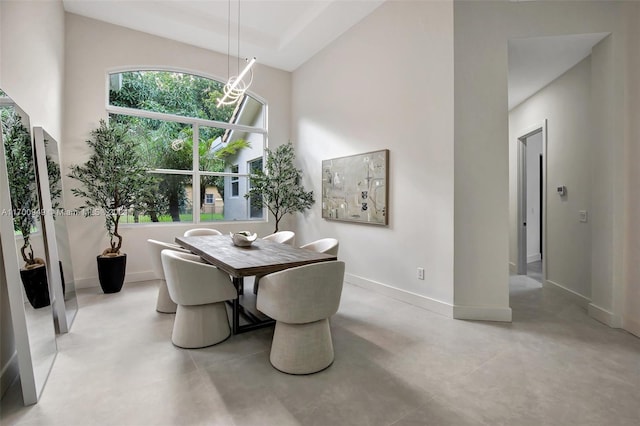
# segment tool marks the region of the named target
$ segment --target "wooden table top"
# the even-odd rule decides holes
[[[234,245],[229,235],[219,235],[209,236],[175,237],[176,243],[198,255],[208,262],[216,266],[235,277],[263,275],[302,265],[326,261],[337,260],[336,256],[293,247],[288,245],[267,240],[257,239],[250,247],[239,247]]]

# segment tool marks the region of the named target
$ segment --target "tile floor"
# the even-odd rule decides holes
[[[532,262],[527,264],[527,275],[528,277],[533,279],[538,282],[541,283],[543,282],[542,273],[542,261],[535,261],[537,262]]]
[[[170,343],[172,316],[155,313],[156,282],[128,284],[119,295],[102,295],[97,289],[79,291],[80,311],[70,334],[59,337],[59,353],[40,403],[24,408],[15,384],[1,402],[1,425],[228,425],[395,425],[640,425],[640,339],[621,330],[611,329],[588,317],[584,310],[553,289],[544,288],[528,277],[516,276],[511,279],[511,301],[515,321],[510,324],[453,320],[350,285],[345,285],[341,309],[332,321],[336,360],[326,371],[310,376],[290,376],[274,370],[268,362],[271,329],[235,336],[218,346],[197,350],[181,350]]]

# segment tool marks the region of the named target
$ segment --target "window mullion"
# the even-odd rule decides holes
[[[197,224],[200,223],[200,186],[201,182],[200,177],[200,169],[199,164],[200,160],[199,155],[199,127],[197,123],[193,123],[193,130],[192,135],[193,141],[192,145],[193,151],[193,173],[192,186],[193,190],[192,199],[193,204],[192,205],[193,223]]]

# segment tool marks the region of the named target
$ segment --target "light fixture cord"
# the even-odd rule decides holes
[[[237,49],[237,62],[238,76],[240,73],[240,0],[238,0],[238,11],[237,32],[237,44],[238,42]]]
[[[230,12],[231,6],[231,0],[228,0],[228,59],[228,72],[227,79],[231,78],[230,77],[230,50],[231,24],[230,19],[231,21],[231,10]]]

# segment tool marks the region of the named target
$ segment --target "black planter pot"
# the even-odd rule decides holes
[[[126,271],[126,254],[115,256],[97,256],[99,280],[101,287],[104,293],[116,293],[120,291],[123,285]]]
[[[44,264],[35,268],[29,269],[21,269],[20,272],[22,282],[29,302],[34,309],[38,309],[50,305],[50,300],[46,268]]]

